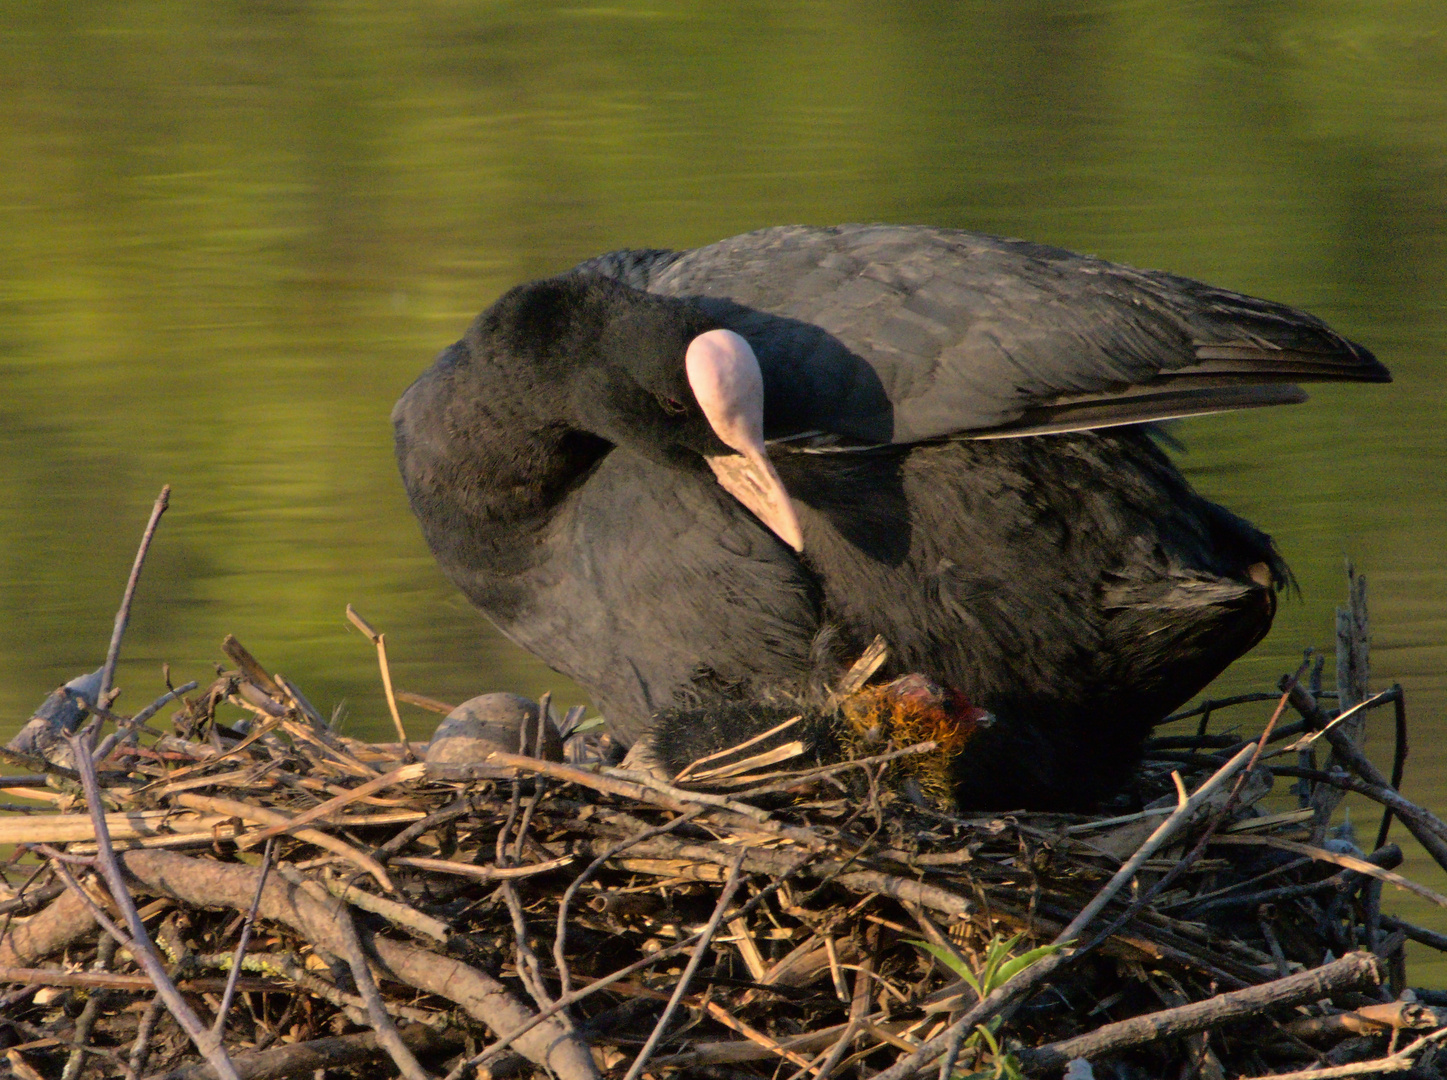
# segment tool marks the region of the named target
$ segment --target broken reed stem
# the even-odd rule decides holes
[[[420,778],[425,774],[425,766],[419,762],[404,766],[349,790],[294,817],[285,823],[272,825],[248,837],[248,844],[253,845],[264,839],[269,840],[278,835],[294,831],[341,810],[351,804],[386,788]]]
[[[538,701],[538,720],[535,728],[533,746],[530,752],[526,746],[527,730],[525,722],[519,725],[519,752],[540,759],[544,757],[543,749],[547,727],[550,723],[551,691],[545,691]],[[538,806],[547,790],[547,778],[539,777],[534,781],[533,790],[514,839],[512,859],[515,864],[521,861],[523,844]]]
[[[675,785],[691,781],[696,770],[701,773],[706,771],[702,767],[719,760],[734,756],[802,721],[803,717],[799,714],[787,720],[738,743],[721,750],[713,752],[695,760],[674,776],[672,781]]]
[[[163,486],[154,504],[136,554],[119,609],[116,615],[99,686],[96,695],[96,704],[103,704],[112,686],[122,641],[128,622],[133,599],[143,565],[161,517],[169,505],[171,488],[168,484]]]
[[[390,669],[385,647],[385,635],[375,630],[349,603],[346,608],[346,614],[349,620],[372,641],[377,650],[381,677],[386,698],[393,723],[407,761],[416,761],[416,755],[408,741],[400,716],[390,674]]]
[[[742,880],[742,867],[746,850],[740,850],[710,919],[701,932],[696,946],[684,971],[674,989],[673,994],[649,1037],[625,1075],[624,1080],[637,1080],[648,1060],[663,1037],[677,1007],[708,951],[715,933],[722,922],[727,908]]]
[[[292,819],[281,813],[236,800],[188,793],[180,793],[172,797],[174,802],[195,809],[208,810],[268,826],[280,826],[296,838],[325,849],[353,863],[373,876],[386,892],[393,893],[397,890],[386,870],[373,859],[344,842],[316,829],[308,828],[292,828]]]
[[[271,867],[275,843],[274,838],[268,838],[264,851],[257,886],[249,909],[244,919],[232,966],[212,1030],[218,1039],[223,1038],[226,1019],[234,994],[259,907],[263,890]]]

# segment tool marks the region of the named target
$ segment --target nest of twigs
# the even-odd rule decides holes
[[[0,1050],[20,1077],[279,1077],[292,1075],[543,1076],[905,1077],[921,1069],[987,1076],[1338,1076],[1410,1069],[1417,1076],[1445,1075],[1433,1058],[1447,1018],[1432,992],[1407,988],[1405,939],[1443,947],[1443,937],[1382,913],[1384,883],[1447,905],[1447,899],[1394,873],[1402,851],[1387,838],[1392,813],[1441,861],[1447,826],[1397,794],[1406,742],[1403,693],[1365,694],[1365,612],[1344,622],[1340,693],[1361,706],[1337,711],[1306,669],[1275,691],[1193,709],[1197,733],[1155,740],[1119,812],[1088,816],[1025,813],[953,816],[916,805],[885,783],[888,761],[857,761],[712,795],[615,769],[494,753],[485,765],[508,775],[486,780],[419,762],[420,745],[368,744],[337,735],[289,681],[271,675],[229,638],[230,669],[204,691],[184,696],[167,732],[107,711],[89,682],[58,692],[4,756],[39,773],[0,780],[31,812],[0,817],[0,840],[16,844],[0,897]],[[1326,829],[1343,791],[1357,790],[1387,807],[1368,855]],[[1378,705],[1395,705],[1400,751],[1388,778],[1356,750],[1360,720]],[[89,750],[97,733],[66,735],[87,716],[118,725],[99,753]],[[1244,731],[1212,731],[1223,712]]]

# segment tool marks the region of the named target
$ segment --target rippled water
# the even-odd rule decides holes
[[[1306,406],[1182,423],[1183,462],[1198,486],[1274,533],[1301,582],[1268,641],[1224,678],[1223,690],[1271,683],[1311,643],[1327,646],[1349,556],[1370,578],[1375,682],[1405,684],[1415,730],[1407,793],[1446,809],[1442,715],[1447,702],[1447,423],[1439,374],[1447,327],[1447,41],[1434,5],[1198,3],[626,3],[597,7],[531,3],[214,4],[171,2],[6,5],[0,12],[0,738],[9,734],[53,685],[99,665],[134,547],[155,492],[167,481],[176,491],[143,579],[119,677],[133,708],[159,690],[161,663],[204,682],[228,631],[362,735],[388,730],[371,648],[343,618],[349,601],[387,632],[399,685],[453,701],[493,687],[583,696],[498,637],[439,577],[409,515],[392,465],[387,410],[414,375],[506,286],[620,246],[691,246],[771,223],[920,222],[1025,236],[1306,306],[1375,350],[1398,377],[1391,387],[1318,388]]]

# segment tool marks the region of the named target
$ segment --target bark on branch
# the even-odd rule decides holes
[[[363,945],[378,962],[383,976],[450,999],[496,1033],[511,1032],[531,1020],[533,1014],[502,985],[487,974],[451,958],[357,929]],[[120,862],[137,889],[199,906],[229,908],[243,912],[256,890],[259,869],[196,859],[161,851],[130,851],[119,854]],[[287,923],[316,944],[338,955],[346,955],[346,948],[329,907],[279,876],[272,876],[265,884],[259,909],[261,917]],[[557,1020],[543,1022],[516,1042],[519,1053],[568,1080],[590,1080],[598,1074],[587,1046]]]

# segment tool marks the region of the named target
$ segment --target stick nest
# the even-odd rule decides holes
[[[205,1027],[214,1025],[249,911],[257,915],[217,1046],[241,1076],[491,1075],[768,1077],[905,1075],[954,1051],[957,1076],[1059,1075],[1072,1058],[1090,1059],[1097,1076],[1252,1076],[1315,1070],[1396,1054],[1420,1076],[1444,1075],[1433,1063],[1439,1000],[1407,989],[1403,941],[1437,936],[1382,913],[1383,883],[1444,899],[1393,874],[1402,855],[1384,827],[1370,855],[1326,831],[1319,795],[1366,779],[1277,750],[1331,716],[1307,689],[1294,691],[1300,720],[1275,724],[1256,763],[1222,782],[1115,888],[1111,881],[1181,803],[1252,741],[1207,730],[1212,711],[1259,724],[1279,695],[1263,693],[1201,710],[1198,734],[1155,740],[1118,812],[1091,817],[1023,813],[950,816],[916,805],[883,782],[889,762],[861,763],[710,797],[602,766],[493,755],[511,779],[438,778],[403,744],[366,744],[334,734],[294,687],[249,661],[185,700],[168,734],[118,717],[120,737],[97,768],[107,830],[130,895],[172,978]],[[97,923],[60,868],[114,917],[117,901],[89,865],[99,841],[76,771],[51,754],[45,785],[8,789],[49,801],[45,811],[0,819],[16,849],[0,900],[0,1049],[21,1077],[219,1075],[158,1000],[151,980]],[[1068,928],[1102,893],[1107,899],[1085,927]],[[1273,773],[1306,775],[1288,794]]]

